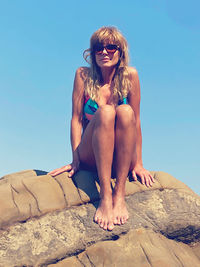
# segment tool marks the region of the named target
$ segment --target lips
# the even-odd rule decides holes
[[[111,59],[107,58],[102,58],[101,61],[109,61]]]

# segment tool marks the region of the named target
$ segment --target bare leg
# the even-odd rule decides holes
[[[94,217],[94,221],[98,223],[100,227],[106,230],[111,230],[114,228],[113,219],[112,199],[111,178],[111,170],[113,158],[114,146],[114,131],[115,117],[116,115],[114,107],[110,105],[107,105],[100,107],[94,116],[95,116],[94,120],[90,122],[86,129],[87,132],[84,135],[79,148],[80,160],[90,165],[94,159],[91,158],[91,154],[94,155],[95,160],[97,169],[100,182],[100,203]],[[85,151],[89,150],[89,154]]]
[[[135,120],[134,113],[132,109],[129,105],[120,105],[116,111],[116,119],[115,142],[115,163],[114,165],[116,173],[116,183],[113,194],[113,206],[114,220],[114,224],[124,224],[127,220],[129,215],[126,207],[125,198],[125,185],[130,166],[132,160],[134,155],[136,156],[135,150],[136,138]]]

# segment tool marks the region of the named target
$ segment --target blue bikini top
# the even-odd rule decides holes
[[[84,108],[83,107],[84,114],[84,118],[85,118],[90,121],[96,111],[99,107],[96,101],[93,100],[89,97],[85,97]],[[126,97],[124,97],[123,100],[119,100],[118,103],[118,105],[124,104],[128,104],[128,101]]]

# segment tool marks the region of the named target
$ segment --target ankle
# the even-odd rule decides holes
[[[103,190],[100,190],[100,196],[101,200],[108,200],[112,199],[112,190],[105,190],[107,191]]]
[[[113,197],[116,198],[121,198],[119,199],[124,198],[125,198],[125,188],[120,188],[116,186],[115,187],[113,193]]]

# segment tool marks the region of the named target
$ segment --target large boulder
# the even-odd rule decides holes
[[[65,173],[53,178],[43,171],[31,170],[5,176],[0,179],[0,267],[25,266],[133,266],[200,266],[200,197],[184,184],[165,172],[151,172],[156,181],[151,188],[147,188],[138,181],[134,182],[127,179],[126,186],[126,200],[130,216],[129,220],[124,226],[116,226],[112,232],[102,230],[98,225],[93,222],[93,216],[99,200],[99,182],[96,173],[81,171],[74,176],[73,180]],[[112,179],[113,187],[116,180]]]

